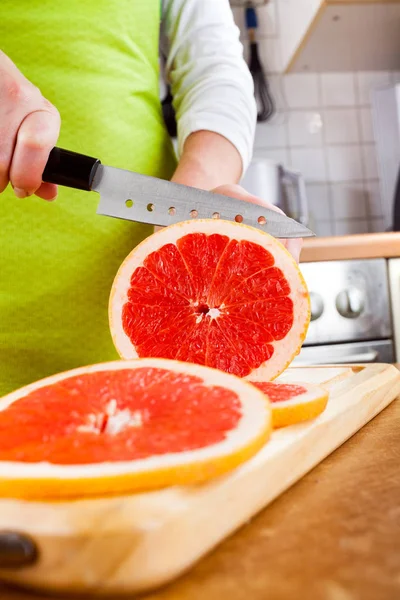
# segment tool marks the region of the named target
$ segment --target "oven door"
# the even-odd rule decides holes
[[[293,361],[293,365],[306,365],[368,363],[391,363],[395,362],[394,346],[392,340],[381,340],[377,341],[327,345],[311,346],[303,347],[300,353]]]

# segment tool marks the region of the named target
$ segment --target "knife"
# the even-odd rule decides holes
[[[81,190],[98,192],[100,196],[97,214],[153,225],[166,226],[186,220],[210,218],[226,220],[247,224],[262,230],[277,238],[301,238],[315,236],[308,228],[285,215],[268,208],[241,200],[144,175],[104,165],[98,159],[56,147],[50,153],[43,175],[43,181]]]

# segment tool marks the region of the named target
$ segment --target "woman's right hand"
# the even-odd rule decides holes
[[[13,63],[4,53],[0,51],[0,192],[4,191],[10,182],[18,199],[34,194],[46,200],[53,200],[57,194],[57,185],[42,182],[42,176],[50,151],[56,144],[60,129],[60,117],[56,108],[42,96],[40,90],[27,80]]]

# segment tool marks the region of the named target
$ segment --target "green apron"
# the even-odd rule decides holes
[[[62,121],[59,146],[100,158],[103,163],[169,179],[175,166],[173,149],[163,122],[159,97],[158,47],[161,0],[0,0],[0,47],[25,75],[60,112]],[[95,215],[99,195],[59,188],[59,197],[53,204],[37,198],[17,199],[10,189],[0,196],[0,395],[43,377],[75,367],[118,358],[108,328],[108,299],[113,279],[122,261],[135,245],[152,231],[148,227]]]

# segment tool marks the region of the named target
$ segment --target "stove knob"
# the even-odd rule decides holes
[[[358,289],[354,287],[343,290],[339,293],[336,298],[336,307],[340,315],[346,318],[350,318],[351,319],[359,317],[362,313],[365,307],[364,298],[362,292]]]
[[[322,315],[324,308],[323,300],[321,296],[318,294],[314,292],[310,292],[311,317],[311,321],[315,321],[316,320]]]

